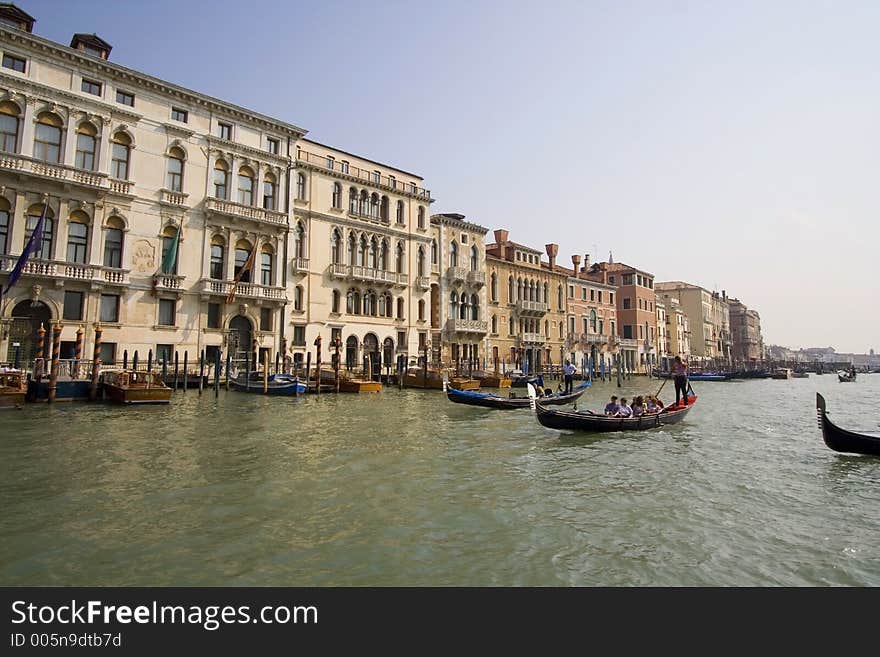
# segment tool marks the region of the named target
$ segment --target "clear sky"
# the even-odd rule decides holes
[[[842,352],[880,349],[878,287],[880,149],[877,144],[880,121],[880,2],[664,1],[396,1],[150,0],[15,0],[37,19],[35,33],[66,44],[74,32],[95,32],[113,45],[112,61],[302,126],[309,137],[422,175],[436,200],[431,212],[460,212],[488,229],[508,228],[512,240],[539,248],[550,241],[560,244],[560,261],[569,265],[573,252],[628,263],[655,274],[658,280],[684,280],[733,295],[761,313],[765,341],[794,347],[833,346]]]

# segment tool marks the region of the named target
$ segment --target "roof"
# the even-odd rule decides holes
[[[406,175],[414,177],[420,181],[424,181],[424,178],[418,175],[396,167],[353,153],[343,150],[333,146],[316,141],[312,139],[302,139],[301,142],[313,144],[324,148],[328,148],[342,154],[348,155],[355,158],[402,173]]]
[[[97,48],[98,49],[110,51],[113,47],[95,34],[76,33],[73,36],[70,43],[70,47],[75,48],[77,43],[80,42]]]
[[[29,31],[35,22],[35,18],[22,10],[12,3],[0,3],[0,16],[4,16],[27,23],[28,27]]]

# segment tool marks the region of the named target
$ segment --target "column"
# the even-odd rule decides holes
[[[234,263],[235,243],[238,239],[238,233],[228,230],[226,232],[227,239],[225,265],[225,280],[231,281],[234,277]]]
[[[16,197],[9,243],[7,250],[9,254],[20,254],[23,250],[26,231],[26,211],[29,204],[27,194],[19,189],[16,193]]]
[[[103,258],[102,229],[104,213],[104,207],[103,203],[95,203],[91,224],[88,247],[88,262],[93,265],[101,266],[103,263]]]
[[[53,237],[52,259],[56,261],[66,261],[66,242],[69,211],[69,203],[67,199],[62,198],[59,203],[59,208],[58,213],[55,218],[55,233]]]
[[[229,191],[229,200],[238,203],[238,158],[233,157],[232,154],[228,154],[228,164],[230,168]]]
[[[35,110],[36,100],[31,98],[26,100],[24,115],[22,122],[21,148],[20,151],[22,155],[33,156],[33,145],[35,133]]]
[[[64,148],[60,162],[68,166],[74,166],[75,160],[76,121],[73,111],[69,111],[68,115],[66,133],[64,137]]]
[[[101,117],[101,128],[97,172],[110,175],[110,146],[111,142],[110,125],[110,117]]]

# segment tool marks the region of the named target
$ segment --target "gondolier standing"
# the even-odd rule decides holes
[[[676,397],[676,405],[678,405],[681,397],[684,397],[684,405],[688,404],[687,385],[687,367],[682,361],[681,357],[677,355],[672,365],[672,370],[674,377],[674,381]]]
[[[573,376],[577,370],[575,366],[570,361],[566,359],[563,369],[565,390],[563,394],[571,394],[573,390]]]

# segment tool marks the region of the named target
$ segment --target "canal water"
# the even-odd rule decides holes
[[[279,399],[231,392],[177,393],[170,406],[130,408],[82,404],[33,405],[0,414],[0,585],[176,585],[381,586],[390,585],[609,586],[880,585],[880,458],[837,455],[825,447],[815,421],[815,392],[821,390],[836,421],[845,427],[877,431],[880,424],[880,375],[860,375],[856,383],[840,384],[832,374],[805,379],[693,384],[700,400],[683,424],[650,432],[595,436],[566,434],[542,428],[529,411],[493,411],[449,403],[441,392],[387,389],[379,394]],[[601,409],[610,394],[655,391],[660,383],[636,377],[619,390],[615,383],[596,383],[579,404]],[[669,383],[660,396],[667,404],[674,395]]]

